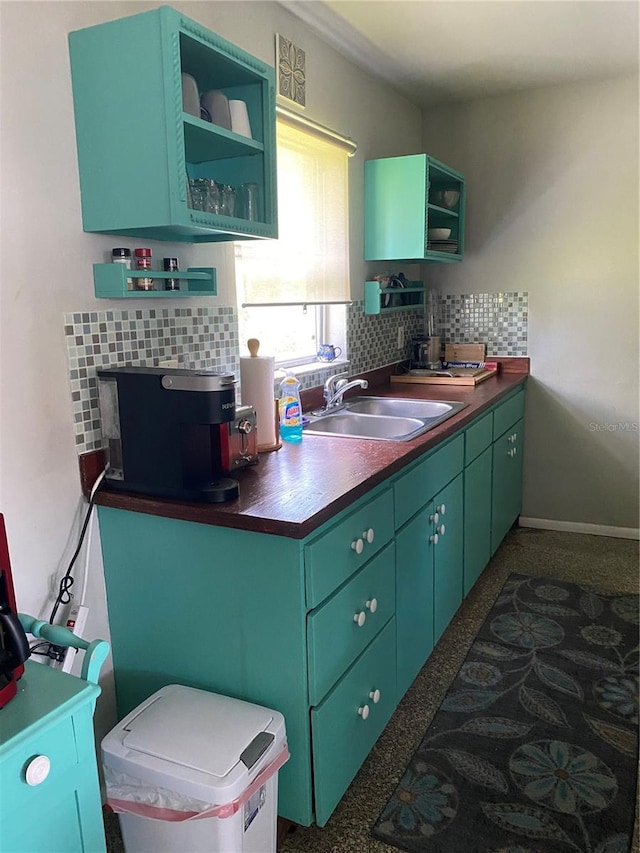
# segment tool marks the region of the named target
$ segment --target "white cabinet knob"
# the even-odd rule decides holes
[[[365,604],[366,607],[372,614],[376,612],[378,605],[377,599],[376,598],[372,598],[372,599],[367,600]]]
[[[353,621],[358,625],[356,626],[361,627],[365,624],[366,618],[366,614],[363,610],[353,615]]]
[[[25,778],[28,785],[33,786],[38,785],[45,781],[49,774],[51,766],[50,759],[44,755],[38,755],[30,761],[25,770]]]
[[[369,544],[373,543],[374,539],[374,531],[372,527],[362,532],[362,539],[369,543]]]
[[[436,513],[432,514],[429,519],[430,521],[437,525],[439,521],[439,515],[436,511]]]
[[[367,719],[370,713],[369,706],[365,704],[366,705],[362,706],[358,709],[358,715],[360,715],[363,720]]]
[[[439,514],[440,512],[440,515],[444,516],[446,512],[446,506],[444,503],[435,508]]]
[[[369,693],[369,697],[375,705],[376,704],[378,703],[380,699],[380,694],[381,696],[379,689],[374,689]]]
[[[443,524],[439,527],[438,532],[441,534],[439,535],[444,535],[445,533],[445,525]]]
[[[352,541],[350,546],[358,555],[362,553],[364,546],[363,538],[359,538],[353,541]]]
[[[433,534],[429,537],[429,542],[434,543],[432,544],[437,545],[438,541],[439,538],[437,533]]]

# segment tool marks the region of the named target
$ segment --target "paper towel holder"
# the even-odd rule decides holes
[[[276,439],[274,444],[262,444],[258,443],[258,453],[274,451],[282,448],[282,441],[280,440],[279,425],[279,413],[278,400],[274,398],[274,417],[275,433]],[[251,338],[247,342],[247,347],[251,357],[257,357],[260,344],[259,339]]]

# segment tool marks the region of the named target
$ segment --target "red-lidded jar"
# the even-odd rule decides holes
[[[152,266],[152,250],[148,248],[136,248],[134,251],[136,262],[136,268],[139,270],[151,270]],[[153,289],[153,278],[141,277],[136,279],[136,284],[138,290],[149,291]]]

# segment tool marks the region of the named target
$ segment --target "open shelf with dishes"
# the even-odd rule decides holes
[[[402,287],[384,287],[378,280],[365,281],[364,292],[364,313],[370,315],[385,314],[402,311],[421,309],[425,303],[425,287],[423,281],[410,281],[408,286]]]
[[[84,230],[153,240],[194,243],[277,237],[274,69],[168,6],[69,33],[69,43]],[[233,189],[239,199],[242,186],[252,184],[254,199],[250,214],[243,208],[200,203],[191,190],[201,182]],[[212,92],[227,108],[227,113],[212,115],[204,106]]]
[[[427,154],[419,154],[366,161],[365,166],[365,260],[385,260],[439,262],[461,261],[464,253],[465,181],[461,174]]]

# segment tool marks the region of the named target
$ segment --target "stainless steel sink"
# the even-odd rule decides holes
[[[428,431],[466,407],[467,403],[424,400],[410,400],[399,398],[361,396],[350,400],[336,411],[311,413],[308,424],[304,425],[304,432],[314,434],[379,440],[408,441]]]

